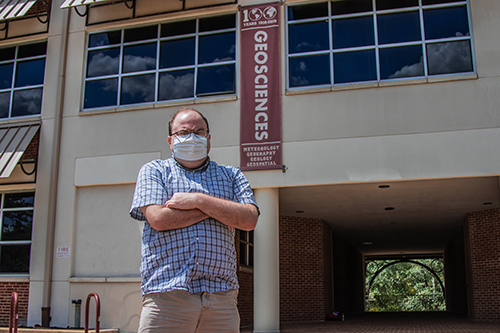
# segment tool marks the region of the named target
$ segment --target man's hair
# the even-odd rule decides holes
[[[183,107],[177,111],[171,118],[169,121],[168,126],[169,124],[169,136],[173,135],[172,134],[172,124],[175,119],[178,115],[179,114],[185,111],[193,111],[199,114],[205,122],[207,126],[207,132],[209,132],[209,126],[208,121],[204,115],[200,112],[197,110],[190,107]]]

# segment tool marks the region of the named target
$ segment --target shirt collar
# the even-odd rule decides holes
[[[187,168],[182,165],[172,156],[171,158],[173,159],[176,165],[183,169],[187,171],[196,172],[201,172],[205,171],[210,163],[210,159],[207,155],[207,157],[204,163],[199,167],[195,169],[191,169]]]

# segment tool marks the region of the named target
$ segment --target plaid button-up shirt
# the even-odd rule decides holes
[[[234,243],[234,231],[230,232],[227,226],[212,218],[206,219],[189,227],[164,231],[157,231],[150,226],[140,208],[151,204],[164,205],[176,192],[198,192],[241,203],[249,203],[257,206],[249,183],[241,171],[233,167],[220,165],[208,159],[203,166],[195,170],[186,170],[173,159],[164,160],[155,160],[144,165],[139,173],[130,214],[132,218],[145,222],[142,239],[141,288],[143,295],[180,289],[192,293],[225,291],[239,288],[236,273],[237,261]]]

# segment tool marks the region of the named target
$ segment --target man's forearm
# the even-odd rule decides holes
[[[176,193],[166,204],[166,208],[171,208],[185,210],[198,209],[208,216],[215,219],[228,226],[244,230],[254,230],[258,217],[258,209],[252,204],[243,204],[223,199],[200,193]]]
[[[150,206],[140,207],[144,215],[153,229],[161,231],[177,229],[187,227],[188,227],[209,217],[199,209],[181,210],[167,207],[163,205],[148,205]]]

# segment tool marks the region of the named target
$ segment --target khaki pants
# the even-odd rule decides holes
[[[176,290],[168,292],[146,295],[143,299],[143,306],[138,333],[214,333],[218,332],[239,333],[240,320],[237,305],[237,300],[238,290],[233,290],[214,293],[201,293],[191,294],[182,290]]]

